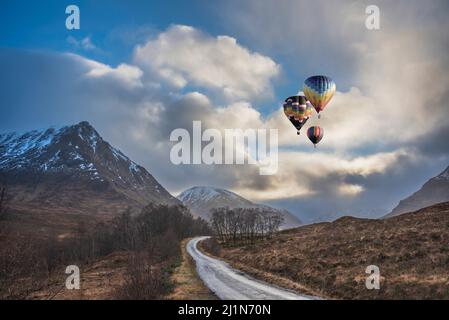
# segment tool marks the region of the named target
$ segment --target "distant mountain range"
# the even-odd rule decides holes
[[[75,125],[43,130],[35,130],[24,133],[8,133],[0,134],[0,184],[8,185],[9,203],[10,208],[25,212],[72,213],[111,215],[122,212],[128,208],[135,212],[150,203],[165,204],[177,204],[184,203],[196,216],[209,219],[211,209],[219,207],[242,208],[263,208],[282,213],[285,219],[284,227],[294,227],[303,223],[288,211],[254,203],[228,190],[209,187],[193,187],[181,193],[178,198],[173,197],[147,170],[137,164],[102,138],[99,134],[89,123],[84,121]],[[449,201],[449,167],[442,173],[426,182],[421,189],[399,203],[397,207],[385,217],[389,217],[417,210],[441,202]]]
[[[15,133],[0,134],[0,182],[8,185],[11,208],[29,211],[47,211],[71,213],[112,214],[121,212],[129,208],[135,211],[150,203],[163,203],[174,204],[180,202],[164,189],[146,169],[138,165],[103,139],[88,122],[80,122],[79,124],[57,128],[51,128],[41,131],[36,130],[21,134]]]
[[[385,218],[399,215],[404,213],[409,212],[415,211],[435,204],[444,202],[449,201],[449,166],[441,173],[435,177],[426,182],[422,187],[422,188],[410,196],[400,202],[397,207],[394,208],[391,213],[387,214]]]
[[[221,207],[238,208],[263,208],[275,212],[281,213],[284,218],[284,222],[281,228],[291,228],[296,227],[302,224],[300,220],[292,214],[286,210],[278,209],[263,205],[254,203],[230,191],[223,189],[211,187],[196,186],[186,190],[179,194],[178,199],[186,206],[187,206],[194,215],[202,218],[208,220],[210,219],[212,209]]]

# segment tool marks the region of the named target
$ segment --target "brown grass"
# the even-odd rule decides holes
[[[280,233],[271,241],[266,241],[247,246],[222,248],[220,256],[237,268],[270,282],[302,292],[329,298],[344,299],[449,299],[449,203],[444,203],[415,212],[384,220],[373,220],[344,217],[330,223],[321,223],[302,227]],[[381,290],[367,290],[365,286],[366,267],[371,264],[379,266],[381,274]]]
[[[50,281],[49,286],[37,291],[30,295],[29,299],[48,300],[106,300],[115,299],[116,289],[123,285],[124,279],[124,275],[128,261],[128,253],[124,252],[115,252],[89,265],[84,266],[80,266],[80,290],[68,290],[65,286],[65,280],[68,275],[65,275],[63,270],[58,274],[61,276],[53,277]]]
[[[171,300],[216,300],[217,298],[203,283],[196,273],[196,268],[195,263],[186,250],[186,244],[191,239],[186,239],[181,242],[182,257],[182,261],[179,267],[176,268],[171,278],[172,282],[175,286],[173,291],[167,298]]]

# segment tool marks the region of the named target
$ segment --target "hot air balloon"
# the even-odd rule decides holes
[[[306,105],[307,99],[303,96],[293,96],[286,99],[284,105],[284,112],[287,117],[297,130],[297,134],[300,135],[300,130],[307,121],[311,114],[311,109]]]
[[[310,102],[308,100],[306,103],[306,110],[305,115],[308,119],[309,118],[312,116],[314,108]]]
[[[326,76],[318,75],[320,76],[313,76],[306,79],[305,81],[303,90],[306,97],[310,102],[313,106],[318,114],[323,110],[332,98],[336,90],[336,85],[334,81],[330,78]]]
[[[322,140],[324,133],[323,129],[321,127],[317,126],[311,126],[307,131],[307,135],[309,139],[314,145],[315,149],[316,147],[316,145]]]

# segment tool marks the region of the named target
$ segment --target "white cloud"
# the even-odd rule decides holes
[[[277,175],[271,176],[256,176],[253,171],[246,172],[242,170],[239,181],[233,190],[251,199],[261,201],[295,197],[300,198],[318,194],[346,196],[355,196],[365,191],[363,183],[350,183],[345,180],[351,177],[358,177],[363,181],[376,174],[385,174],[400,166],[402,160],[417,161],[415,155],[409,150],[401,150],[356,157],[348,155],[319,152],[283,152],[279,154],[279,171]]]
[[[137,67],[126,64],[121,64],[114,68],[109,67],[111,66],[104,65],[98,66],[92,69],[87,74],[87,76],[95,78],[110,77],[117,79],[121,81],[131,88],[136,87],[142,87],[141,76],[142,78],[142,71]]]
[[[363,186],[354,184],[342,184],[338,187],[338,191],[344,196],[355,196],[359,194],[364,191],[364,190]]]
[[[302,198],[329,192],[335,196],[346,197],[356,197],[368,190],[364,185],[365,181],[369,181],[374,175],[383,175],[394,172],[404,163],[416,162],[422,158],[411,149],[400,149],[388,152],[374,152],[364,156],[340,151],[325,151],[320,147],[315,151],[305,136],[297,137],[295,131],[285,135],[294,140],[296,144],[302,144],[304,148],[310,150],[298,151],[279,151],[279,170],[277,174],[272,176],[260,176],[257,165],[238,165],[213,168],[215,174],[211,173],[208,166],[198,166],[172,167],[171,172],[181,172],[195,178],[201,178],[205,174],[204,181],[212,185],[226,186],[239,193],[255,201],[262,201],[282,199],[295,197]],[[227,106],[218,108],[204,95],[196,91],[180,96],[171,103],[165,106],[157,123],[153,123],[150,127],[143,127],[146,132],[140,135],[142,139],[137,144],[143,143],[149,146],[156,144],[147,137],[152,137],[160,143],[162,138],[153,131],[164,132],[163,126],[169,125],[170,130],[180,127],[190,130],[192,123],[192,119],[202,121],[202,129],[212,128],[220,130],[223,134],[225,129],[238,128],[244,130],[276,127],[272,124],[284,119],[281,111],[277,112],[266,119],[248,103],[233,103]],[[162,139],[164,145],[164,152],[168,152],[171,144],[167,141]],[[141,117],[132,122],[135,124],[144,119]],[[357,177],[357,182],[352,182],[348,179]],[[176,111],[176,117],[170,116]],[[196,182],[187,182],[189,186]],[[290,126],[287,120],[286,127]],[[214,178],[207,177],[212,174]],[[183,190],[178,187],[176,191]]]
[[[123,63],[114,68],[108,65],[98,62],[94,60],[88,59],[78,55],[72,54],[66,54],[80,62],[88,69],[84,76],[89,78],[100,79],[111,79],[117,81],[122,84],[128,89],[139,88],[143,87],[142,79],[143,73],[141,69],[135,66]]]
[[[213,37],[189,26],[175,25],[164,32],[160,33],[156,39],[149,40],[146,44],[136,47],[134,57],[135,63],[151,73],[156,75],[162,80],[177,88],[182,88],[189,84],[218,91],[226,97],[232,100],[248,99],[272,95],[271,81],[280,73],[280,66],[270,58],[248,50],[237,43],[236,39],[228,36],[221,36]]]
[[[77,49],[82,49],[87,51],[96,49],[97,48],[91,39],[91,36],[88,36],[79,40],[72,36],[68,36],[66,40],[69,44],[73,46]]]
[[[302,82],[301,77],[317,73],[329,74],[337,83],[337,88],[346,87],[351,89],[340,90],[323,113],[320,122],[315,117],[308,124],[320,124],[326,133],[320,146],[332,149],[354,151],[359,148],[373,148],[380,149],[398,147],[407,143],[412,144],[420,138],[447,127],[447,98],[449,94],[449,79],[447,72],[449,65],[448,47],[449,33],[442,31],[449,28],[449,23],[443,13],[447,11],[448,6],[446,1],[432,1],[432,5],[417,1],[397,1],[381,4],[381,29],[376,31],[368,31],[365,27],[365,8],[371,1],[328,1],[324,0],[308,1],[284,1],[282,7],[274,0],[249,0],[235,11],[236,1],[227,1],[220,11],[231,22],[233,33],[239,34],[256,47],[288,57],[287,62],[294,77],[292,81]],[[294,129],[280,114],[274,114],[270,124],[284,129],[280,136],[283,145],[294,145],[298,141],[290,136]]]
[[[108,140],[120,147],[134,159],[142,164],[173,192],[196,184],[208,184],[229,188],[253,200],[260,201],[294,198],[301,199],[318,197],[332,206],[331,194],[349,203],[357,198],[361,199],[379,188],[379,176],[390,177],[401,167],[420,159],[424,167],[429,160],[408,147],[416,140],[447,124],[447,106],[441,103],[448,95],[449,81],[447,77],[448,61],[442,48],[447,43],[433,27],[421,25],[418,31],[408,23],[392,22],[388,15],[382,16],[381,31],[367,32],[358,14],[363,5],[348,6],[338,2],[338,8],[326,2],[323,11],[317,11],[322,21],[330,21],[317,30],[313,15],[306,15],[298,21],[298,7],[309,7],[299,2],[281,6],[282,14],[272,15],[278,4],[272,1],[267,10],[256,11],[260,15],[252,16],[243,11],[245,21],[262,41],[290,50],[295,59],[294,66],[306,72],[330,68],[337,73],[336,81],[347,81],[349,89],[338,92],[319,120],[313,116],[300,137],[284,115],[281,106],[272,114],[264,115],[246,101],[271,94],[273,79],[280,73],[280,66],[270,58],[249,50],[227,36],[213,37],[188,26],[173,26],[134,50],[134,65],[124,63],[114,67],[76,55],[70,55],[78,64],[63,64],[62,70],[69,65],[80,72],[81,76],[71,70],[72,81],[62,96],[68,100],[64,107],[72,109],[67,114],[92,121]],[[191,128],[192,120],[202,120],[203,128],[279,129],[280,145],[286,147],[279,155],[279,171],[277,175],[261,177],[256,166],[173,166],[169,161],[169,133],[175,128]],[[315,123],[324,127],[325,137],[315,151],[305,135],[306,128]],[[426,173],[419,171],[403,181],[419,184]],[[153,83],[161,81],[181,90],[168,93]],[[227,97],[215,106],[209,97],[217,93]],[[61,98],[54,100],[55,110],[59,110]],[[34,101],[49,101],[51,95],[47,95]],[[416,16],[405,14],[416,25]],[[58,75],[53,81],[64,83]],[[313,8],[319,8],[321,4],[312,4]],[[189,90],[199,90],[185,94]]]

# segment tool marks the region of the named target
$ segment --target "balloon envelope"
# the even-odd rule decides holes
[[[307,106],[307,101],[305,96],[291,96],[285,100],[284,106],[284,113],[297,130],[299,131],[302,127],[307,121],[311,114],[310,107]]]
[[[336,85],[334,81],[330,78],[322,75],[313,76],[306,79],[303,90],[306,97],[310,102],[319,114],[326,106],[332,98],[336,90]]]
[[[305,125],[308,120],[309,119],[305,119],[302,121],[298,121],[293,118],[288,119],[290,120],[290,121],[297,130],[300,131],[301,128]]]
[[[312,116],[314,108],[308,100],[306,103],[306,109],[305,114],[307,118],[310,118]]]
[[[324,132],[322,128],[318,126],[311,126],[307,131],[307,135],[310,141],[315,145],[319,143],[322,139],[324,134]]]

